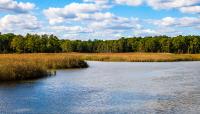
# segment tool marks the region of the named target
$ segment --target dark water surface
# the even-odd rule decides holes
[[[86,69],[66,70],[58,70],[56,76],[46,78],[38,80],[14,83],[0,84],[0,113],[5,114],[97,114],[130,114],[134,113],[141,114],[200,114],[200,62],[186,62],[164,63],[125,63],[115,62],[117,63],[109,62],[88,62],[90,67]]]

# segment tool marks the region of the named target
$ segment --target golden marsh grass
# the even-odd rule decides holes
[[[26,62],[8,62],[10,63],[1,64],[0,67],[1,71],[0,69],[0,80],[3,81],[21,80],[29,79],[33,79],[41,77],[48,76],[48,70],[44,67],[40,65],[32,63]]]
[[[200,61],[200,54],[182,54],[160,53],[49,53],[43,54],[45,53],[40,53],[38,54],[0,54],[0,80],[21,80],[28,79],[37,78],[49,75],[48,71],[51,69],[57,69],[78,68],[84,68],[88,67],[87,63],[83,60],[94,61],[103,61],[124,62],[166,62],[187,61]]]
[[[72,53],[69,55],[74,55],[79,56],[83,59],[85,60],[98,61],[105,61],[128,62],[168,62],[185,61],[200,61],[200,54],[181,54],[163,53]]]
[[[84,68],[88,67],[87,63],[79,57],[74,55],[60,54],[0,54],[0,80],[20,80],[37,78],[47,76],[49,75],[49,71],[47,70],[55,69],[59,69],[78,68]]]

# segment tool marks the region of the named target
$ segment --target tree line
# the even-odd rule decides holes
[[[13,33],[10,33],[6,34],[0,34],[0,53],[48,53],[67,52],[71,52],[92,53],[99,53],[101,52],[106,53],[111,52],[115,53],[132,52],[138,52],[171,53],[189,53],[193,54],[200,53],[200,36],[184,36],[180,35],[175,37],[162,36],[146,37],[121,38],[117,40],[90,40],[86,41],[76,40],[68,40],[60,39],[57,37],[53,35],[48,35],[26,34],[25,36],[12,34]]]

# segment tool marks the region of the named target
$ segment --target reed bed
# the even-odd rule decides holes
[[[14,62],[12,63],[7,63],[2,65],[1,63],[0,68],[0,80],[3,81],[22,80],[31,79],[34,79],[50,75],[47,69],[44,67],[43,66],[32,63],[24,62]]]
[[[160,53],[49,53],[47,54],[42,53],[38,54],[0,54],[0,81],[5,80],[21,80],[37,78],[46,76],[50,75],[49,71],[57,69],[79,68],[84,68],[88,67],[88,64],[83,60],[94,61],[103,61],[124,62],[166,62],[187,61],[200,61],[200,54],[182,54]]]
[[[51,70],[59,69],[78,68],[84,68],[88,67],[88,64],[83,60],[79,57],[74,55],[58,54],[0,54],[0,81],[22,80],[29,79],[33,79],[51,75]]]
[[[80,56],[82,59],[92,61],[105,61],[122,62],[169,62],[186,61],[200,61],[200,54],[181,54],[163,53],[72,53],[69,55],[73,55]]]

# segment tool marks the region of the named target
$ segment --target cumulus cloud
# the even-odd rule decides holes
[[[83,2],[92,2],[98,4],[108,4],[109,2],[109,0],[83,0]]]
[[[138,18],[130,18],[120,17],[113,14],[112,13],[112,17],[105,19],[99,22],[100,21],[95,21],[90,23],[89,25],[88,23],[88,28],[90,28],[95,31],[92,33],[94,37],[103,38],[118,38],[124,36],[130,36],[130,34],[133,35],[132,31],[135,29],[137,29],[141,28],[140,21]]]
[[[105,19],[100,22],[102,23],[100,23],[96,21],[97,22],[92,22],[90,25],[91,28],[103,30],[122,30],[120,31],[128,30],[136,28],[139,28],[140,27],[139,23],[139,19],[135,18],[130,18],[118,17],[114,15],[111,18]]]
[[[153,24],[160,26],[172,26],[176,24],[176,19],[171,17],[166,17],[160,20],[153,20]]]
[[[200,1],[198,0],[147,0],[148,5],[149,5],[155,9],[168,9],[175,8],[179,8],[187,6],[189,6],[200,3]]]
[[[59,26],[60,25],[56,26],[54,25],[49,28],[57,32],[62,32],[66,33],[65,36],[68,34],[79,34],[83,33],[88,34],[95,34],[96,36],[103,37],[100,33],[104,35],[105,38],[107,35],[114,36],[110,38],[116,37],[115,36],[118,34],[123,34],[123,32],[132,31],[132,29],[140,28],[139,19],[135,18],[127,18],[115,16],[114,14],[108,12],[106,13],[100,13],[88,14],[89,16],[82,17],[82,20],[83,22],[81,27],[80,25],[74,26],[65,25]]]
[[[113,18],[113,14],[112,14],[109,12],[104,13],[98,12],[94,12],[96,13],[83,13],[77,14],[77,18],[75,20],[82,21],[86,20],[85,21],[87,20],[92,21],[98,21],[109,20]]]
[[[200,25],[200,19],[196,17],[188,17],[176,18],[170,17],[166,17],[160,20],[153,20],[153,24],[159,26],[166,26],[170,27],[168,26],[175,27],[193,27],[197,25]]]
[[[184,33],[182,33],[182,32],[173,28],[167,27],[161,28],[163,27],[159,28],[156,28],[152,29],[148,28],[138,29],[134,30],[134,35],[137,36],[141,37],[141,36],[145,37],[146,36],[156,36],[163,35],[176,36]]]
[[[86,27],[76,26],[51,26],[50,28],[51,30],[55,30],[57,32],[64,32],[70,34],[85,33],[90,33],[94,31]]]
[[[109,4],[109,3],[113,4],[128,5],[133,6],[137,6],[142,4],[144,0],[83,0],[83,2],[91,2],[99,4]]]
[[[101,10],[109,7],[106,5],[102,5],[90,3],[72,3],[68,5],[67,5],[63,8],[50,8],[43,11],[45,15],[48,19],[50,24],[54,24],[64,22],[64,21],[69,19],[74,20],[80,18],[84,18],[89,15],[86,14],[89,13],[93,13],[98,11],[102,11]]]
[[[115,0],[113,1],[117,4],[121,4],[133,6],[137,6],[142,4],[143,2],[143,0]]]
[[[40,28],[41,27],[40,23],[36,17],[32,15],[28,14],[19,14],[17,15],[7,15],[1,18],[0,21],[0,31],[7,32],[14,32],[18,31],[17,32],[25,30],[35,30]]]
[[[146,0],[147,4],[153,8],[154,9],[177,9],[181,11],[183,13],[200,13],[200,8],[199,3],[200,5],[200,0]]]
[[[147,21],[144,19],[139,19],[136,17],[122,17],[108,11],[116,5],[124,5],[133,6],[147,5],[151,7],[156,10],[165,9],[175,9],[179,10],[183,13],[200,13],[200,0],[81,0],[84,2],[78,3],[70,3],[63,7],[50,7],[42,11],[46,17],[49,23],[45,27],[41,25],[40,21],[38,21],[37,17],[33,16],[30,11],[35,8],[35,4],[27,2],[21,2],[14,0],[0,0],[0,11],[7,12],[21,13],[14,15],[4,15],[0,20],[0,32],[17,32],[21,31],[35,33],[54,33],[59,36],[63,37],[68,36],[72,36],[75,38],[81,37],[82,38],[111,38],[118,38],[122,36],[131,36],[135,35],[139,36],[158,35],[162,35],[166,34],[169,35],[178,34],[182,34],[177,28],[183,29],[188,28],[200,28],[200,18],[196,16],[197,17],[179,17],[181,18],[173,17],[166,17],[161,19],[153,20],[151,19]]]
[[[35,4],[27,2],[26,3],[22,2],[18,2],[14,0],[0,0],[0,11],[6,11],[18,13],[25,13],[35,8]]]
[[[69,36],[71,34],[80,34],[84,33],[89,35],[93,34],[93,36],[105,37],[109,35],[114,36],[111,38],[118,36],[127,36],[127,32],[130,35],[132,31],[132,36],[133,34],[145,36],[150,35],[156,35],[171,34],[175,34],[175,32],[180,33],[180,32],[168,28],[181,27],[191,27],[195,25],[195,24],[199,24],[199,19],[195,17],[186,17],[178,18],[168,17],[158,20],[151,20],[150,26],[155,25],[161,27],[166,27],[169,29],[158,29],[154,30],[147,27],[143,28],[147,24],[146,21],[141,22],[141,20],[137,18],[131,18],[121,17],[114,14],[106,11],[109,7],[109,3],[118,4],[124,4],[128,5],[135,6],[142,4],[145,0],[138,0],[133,1],[125,0],[84,0],[84,3],[72,3],[67,5],[63,8],[50,8],[43,11],[45,15],[51,24],[50,29],[55,31],[65,33],[65,36]],[[164,6],[170,6],[169,8],[177,8],[188,7],[193,4],[197,3],[197,1],[193,0],[185,3],[181,0],[180,1],[174,0],[176,1],[169,0],[165,1],[161,0],[148,0],[147,3],[156,9],[162,8],[158,5]],[[170,5],[174,5],[173,7]]]
[[[132,31],[132,29],[135,29],[140,27],[141,26],[139,23],[139,19],[135,18],[128,18],[117,16],[112,13],[108,12],[102,12],[102,10],[104,10],[108,8],[110,6],[106,3],[110,1],[97,0],[95,1],[89,0],[85,0],[83,1],[87,3],[72,3],[68,5],[67,5],[63,8],[51,8],[44,10],[44,13],[48,20],[51,25],[50,29],[55,31],[58,32],[66,32],[65,37],[68,34],[77,34],[81,33],[94,34],[99,37],[99,33],[106,35],[104,36],[111,35],[116,36],[118,33],[118,36],[124,32],[128,31]],[[70,26],[70,23],[74,23],[72,22],[77,22],[75,26]],[[57,24],[62,24],[62,26],[61,26]]]
[[[200,13],[200,6],[187,6],[189,7],[184,7],[180,8],[180,11],[184,13]]]
[[[90,2],[100,4],[109,4],[109,3],[113,5],[120,4],[118,5],[122,5],[137,6],[146,4],[154,9],[158,10],[161,9],[177,9],[184,13],[200,13],[200,8],[199,3],[200,5],[200,0],[83,0],[83,2]]]
[[[158,32],[152,29],[138,29],[134,31],[135,36],[151,36],[158,35]]]

